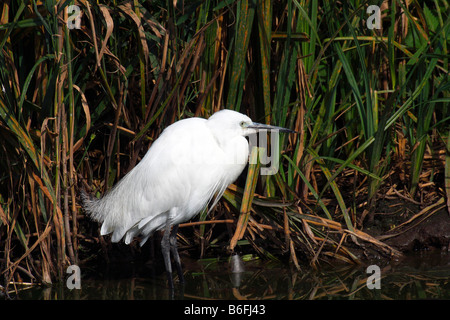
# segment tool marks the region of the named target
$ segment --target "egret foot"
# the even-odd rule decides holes
[[[177,270],[180,284],[184,284],[184,277],[180,259],[177,246],[177,237],[178,225],[175,225],[172,229],[169,239],[170,246],[170,250],[172,254]]]
[[[167,275],[168,279],[168,285],[170,289],[174,289],[174,285],[172,273],[172,267],[170,254],[172,254],[174,260],[178,275],[180,284],[184,284],[184,277],[181,264],[180,258],[178,253],[177,244],[177,235],[178,225],[173,226],[172,230],[170,230],[172,226],[168,223],[165,230],[161,243],[162,252],[164,260]]]

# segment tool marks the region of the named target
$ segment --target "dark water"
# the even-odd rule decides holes
[[[93,299],[135,300],[184,299],[273,299],[277,300],[302,299],[346,299],[351,300],[384,299],[450,299],[450,251],[430,252],[415,254],[405,258],[402,262],[379,265],[380,276],[379,289],[372,287],[376,284],[373,271],[367,272],[367,266],[334,266],[323,264],[316,271],[305,265],[300,272],[290,265],[279,263],[263,261],[259,259],[244,262],[246,271],[240,274],[231,274],[227,261],[213,259],[197,261],[183,261],[185,265],[185,286],[177,285],[173,296],[166,287],[166,278],[163,272],[155,272],[143,266],[128,264],[128,271],[118,270],[122,268],[114,266],[106,273],[95,276],[95,272],[82,272],[81,289],[69,290],[64,282],[50,287],[18,287],[19,293],[11,295],[19,299],[69,300],[78,299],[86,300]]]

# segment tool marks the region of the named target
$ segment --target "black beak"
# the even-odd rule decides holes
[[[252,124],[247,127],[247,128],[254,129],[257,131],[264,130],[273,131],[277,131],[285,133],[299,133],[293,130],[281,127],[269,125],[258,123],[252,123]]]

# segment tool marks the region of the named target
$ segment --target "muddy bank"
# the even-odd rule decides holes
[[[403,253],[408,253],[420,251],[427,251],[436,249],[446,251],[450,250],[450,216],[446,206],[444,198],[436,199],[425,205],[423,204],[413,203],[409,200],[392,198],[388,200],[384,199],[376,204],[375,212],[369,221],[365,221],[363,230],[385,244]]]
[[[440,249],[441,250],[449,250],[450,240],[450,216],[446,210],[442,209],[412,226],[406,226],[403,230],[399,230],[388,238],[385,239],[384,242],[400,251],[405,252],[424,250]]]
[[[409,200],[396,198],[382,199],[378,201],[372,215],[368,214],[360,220],[360,230],[373,238],[369,239],[349,239],[346,243],[348,249],[363,263],[377,261],[383,261],[388,264],[392,261],[403,261],[407,255],[432,251],[450,252],[450,216],[444,201],[442,197],[426,204],[413,203]]]

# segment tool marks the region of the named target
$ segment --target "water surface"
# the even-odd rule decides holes
[[[28,288],[24,287],[17,295],[18,299],[70,300],[76,299],[87,300],[93,299],[124,300],[197,299],[240,299],[259,300],[270,299],[281,300],[314,299],[354,299],[358,300],[377,299],[450,299],[450,253],[446,251],[416,253],[407,257],[402,262],[380,265],[380,289],[373,288],[374,282],[367,279],[374,274],[367,271],[367,266],[330,265],[322,263],[318,269],[314,270],[307,266],[302,266],[302,270],[296,270],[293,266],[279,262],[269,262],[258,259],[244,262],[246,272],[238,274],[231,273],[227,261],[215,259],[208,259],[197,261],[183,261],[185,268],[185,286],[177,284],[173,294],[167,289],[165,273],[161,270],[156,271],[144,265],[128,263],[126,267],[113,265],[102,274],[95,270],[89,270],[81,277],[81,289],[69,290],[64,282],[48,287],[35,286]]]

